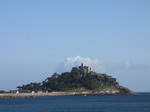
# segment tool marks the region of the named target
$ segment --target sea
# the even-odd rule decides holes
[[[49,96],[33,98],[5,98],[0,99],[0,112],[150,112],[150,93],[139,93],[142,95],[110,95],[90,96]]]

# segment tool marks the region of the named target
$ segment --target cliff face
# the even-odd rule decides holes
[[[91,68],[89,72],[88,70],[89,68],[85,66],[84,67],[83,64],[79,68],[75,67],[69,72],[62,73],[61,75],[56,73],[52,75],[53,76],[46,79],[46,80],[41,83],[32,83],[18,87],[20,91],[30,90],[31,91],[37,91],[39,90],[52,92],[53,91],[58,91],[75,92],[82,92],[87,91],[92,92],[95,94],[118,94],[127,95],[134,94],[133,92],[126,88],[119,85],[115,78],[112,77],[105,74],[96,73],[91,71]]]

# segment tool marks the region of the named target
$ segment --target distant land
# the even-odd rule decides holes
[[[91,67],[87,66],[84,66],[82,62],[81,65],[81,66],[72,68],[71,72],[65,72],[61,74],[54,73],[51,77],[49,77],[45,80],[41,82],[37,83],[32,83],[16,87],[19,89],[11,92],[13,93],[13,92],[17,94],[12,96],[11,94],[0,96],[1,97],[11,98],[12,97],[27,97],[46,96],[50,96],[73,95],[137,95],[137,93],[135,93],[130,90],[129,89],[119,85],[119,84],[116,80],[116,78],[114,78],[111,76],[104,74],[93,72]]]
[[[50,92],[57,91],[75,92],[90,91],[98,91],[102,93],[112,93],[128,95],[129,94],[134,94],[132,91],[124,87],[120,86],[118,82],[117,83],[116,78],[114,78],[105,74],[97,73],[92,71],[91,67],[85,66],[81,62],[81,66],[72,68],[71,72],[65,72],[61,74],[54,73],[52,76],[47,78],[47,79],[40,83],[32,83],[20,86],[17,87],[19,92],[27,91],[31,91],[29,92],[36,91],[46,91]]]

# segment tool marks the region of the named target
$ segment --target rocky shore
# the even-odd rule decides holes
[[[99,91],[101,92],[97,91],[94,92],[90,91],[86,91],[84,92],[57,92],[43,93],[6,93],[0,94],[0,98],[31,98],[45,96],[69,96],[80,95],[84,95],[82,96],[87,95],[138,95],[137,93],[133,93],[133,92],[129,94],[123,94],[118,92],[112,91],[113,92],[105,91],[107,92]]]

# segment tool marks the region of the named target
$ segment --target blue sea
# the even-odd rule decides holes
[[[113,95],[103,96],[50,96],[34,98],[16,98],[0,99],[0,112],[150,112],[150,93],[141,93],[141,95],[134,95],[136,96],[128,95],[119,95],[117,96]]]

